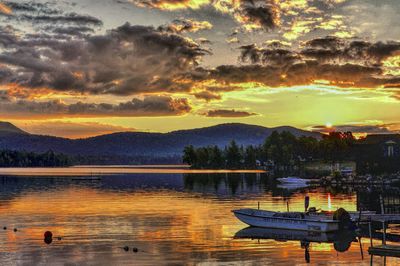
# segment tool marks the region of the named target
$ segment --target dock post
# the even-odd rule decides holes
[[[258,211],[260,208],[260,202],[258,200]]]
[[[382,244],[385,245],[386,245],[386,227],[384,219],[382,222],[383,227],[383,231]]]
[[[287,200],[287,212],[289,212],[289,202]]]
[[[385,214],[384,205],[383,198],[381,194],[379,196],[381,210],[381,214]]]
[[[371,222],[370,220],[368,224],[369,230],[370,244],[371,247],[373,247],[372,234]]]

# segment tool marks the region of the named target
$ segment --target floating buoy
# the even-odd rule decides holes
[[[50,244],[52,243],[53,239],[54,238],[44,238],[44,242],[49,245]]]
[[[53,235],[51,231],[46,231],[44,234],[44,238],[52,238]]]
[[[134,247],[133,246],[132,250],[135,254],[136,253],[138,252],[138,248]]]
[[[13,228],[15,229],[12,231],[17,232],[18,231],[17,228]]]
[[[7,230],[7,227],[5,226],[4,225],[3,230]]]
[[[124,246],[123,248],[125,251],[129,251],[129,247],[128,246]]]
[[[44,234],[44,242],[47,244],[51,244],[53,240],[53,235],[51,231],[46,231]]]
[[[60,242],[62,239],[61,237],[57,237],[57,238]]]

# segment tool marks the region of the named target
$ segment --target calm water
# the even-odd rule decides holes
[[[276,187],[273,181],[264,174],[254,173],[195,174],[191,173],[165,174],[149,170],[149,173],[134,173],[102,176],[101,180],[86,181],[63,178],[0,177],[0,265],[7,265],[203,265],[306,265],[305,252],[299,239],[309,239],[328,243],[310,242],[309,247],[310,264],[327,265],[370,265],[370,259],[368,255],[369,239],[362,239],[364,260],[361,255],[359,242],[351,242],[352,236],[342,236],[334,238],[328,235],[302,235],[298,236],[285,232],[241,230],[247,227],[229,212],[233,208],[256,207],[259,200],[262,208],[285,211],[287,200],[291,210],[302,210],[304,196],[309,194],[312,206],[333,210],[340,206],[348,210],[356,210],[357,196],[355,192],[335,192],[320,188],[313,188],[290,191]],[[62,236],[61,240],[54,239],[50,245],[43,243],[43,232],[51,230],[55,236]],[[337,252],[340,240],[346,245],[351,245],[346,252]],[[137,247],[140,252],[124,251],[123,246]],[[383,265],[383,258],[373,257],[373,264]],[[387,264],[400,264],[400,260],[387,258]],[[262,236],[268,239],[253,239]],[[13,228],[19,229],[14,233]]]

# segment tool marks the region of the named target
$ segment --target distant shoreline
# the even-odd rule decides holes
[[[110,175],[133,174],[206,174],[251,173],[264,173],[267,171],[261,170],[240,170],[218,169],[204,169],[170,168],[160,168],[160,164],[158,168],[151,168],[147,167],[140,168],[140,166],[134,167],[99,166],[91,167],[57,167],[51,168],[41,167],[35,168],[31,167],[23,168],[0,168],[0,176],[4,176],[27,177],[31,176],[40,177],[52,177],[56,178],[63,177],[86,176],[99,176]]]

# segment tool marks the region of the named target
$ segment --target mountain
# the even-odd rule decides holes
[[[11,123],[7,122],[4,122],[0,121],[0,135],[9,134],[26,134],[28,133],[20,129]]]
[[[286,126],[282,127],[270,128],[259,126],[236,123],[228,124],[224,124],[208,127],[195,129],[174,131],[167,133],[125,132],[110,134],[88,138],[75,140],[50,136],[37,135],[29,134],[8,123],[1,123],[0,133],[3,129],[7,134],[0,134],[0,149],[24,150],[38,152],[45,152],[49,150],[56,152],[72,155],[109,156],[132,156],[162,157],[173,156],[180,156],[184,147],[190,144],[197,146],[216,145],[223,147],[228,144],[231,140],[235,140],[239,145],[257,145],[262,143],[274,130],[279,131],[288,131],[297,136],[312,136],[318,138],[322,136],[318,133],[306,131],[291,127]]]

